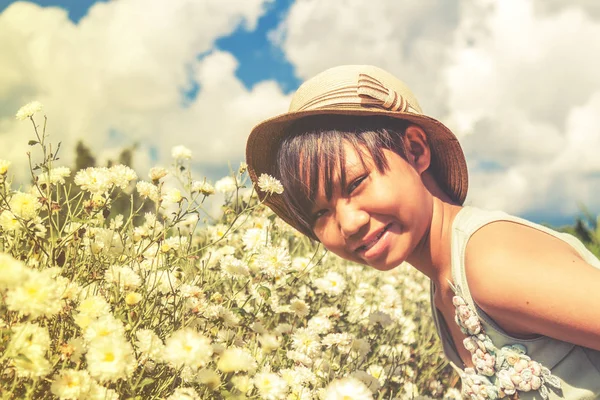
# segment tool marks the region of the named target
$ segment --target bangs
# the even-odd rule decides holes
[[[408,123],[400,120],[380,117],[316,116],[302,119],[292,126],[287,136],[282,140],[277,157],[277,174],[284,187],[283,198],[290,211],[291,216],[298,222],[298,228],[309,236],[316,239],[312,231],[313,222],[311,213],[318,193],[322,189],[328,201],[332,199],[335,181],[339,182],[342,188],[346,186],[345,155],[345,145],[351,145],[365,168],[365,154],[372,159],[375,168],[381,173],[388,169],[388,164],[382,149],[392,150],[406,159],[402,138],[405,129]]]

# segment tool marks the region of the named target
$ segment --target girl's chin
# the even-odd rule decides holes
[[[380,263],[375,263],[370,265],[371,267],[380,271],[388,271],[393,269],[397,267],[402,264],[405,260],[397,260],[393,261]]]

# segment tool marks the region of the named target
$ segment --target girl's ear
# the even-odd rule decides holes
[[[416,170],[420,174],[427,170],[429,168],[431,161],[431,154],[426,135],[422,128],[416,125],[410,125],[405,129],[404,141],[407,157],[409,162]]]

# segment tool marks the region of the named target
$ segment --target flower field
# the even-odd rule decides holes
[[[281,192],[279,181],[263,175],[257,188],[252,188],[243,164],[232,175],[213,183],[193,178],[190,171],[191,151],[181,146],[173,148],[173,165],[169,168],[154,167],[144,179],[127,166],[91,167],[77,171],[58,165],[58,153],[48,141],[45,117],[40,117],[41,105],[33,102],[20,110],[16,117],[32,124],[32,185],[17,188],[11,181],[11,161],[0,159],[0,398],[5,399],[361,399],[460,398],[456,377],[443,358],[430,315],[428,280],[407,264],[385,273],[340,260],[295,232],[260,203],[255,191]],[[219,217],[212,217],[204,210],[209,196],[224,198]]]

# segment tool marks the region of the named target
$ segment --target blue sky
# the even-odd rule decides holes
[[[27,145],[13,138],[30,135],[29,128],[14,121],[14,112],[24,103],[37,99],[44,104],[52,131],[62,143],[64,163],[72,162],[71,150],[79,139],[95,149],[100,160],[112,159],[123,147],[138,143],[134,167],[141,173],[156,164],[169,165],[171,147],[182,144],[192,149],[194,171],[215,181],[244,159],[245,138],[256,123],[286,111],[291,94],[300,82],[332,66],[349,63],[378,65],[403,79],[415,93],[425,113],[445,123],[455,132],[466,154],[471,178],[467,203],[558,224],[571,221],[582,203],[600,213],[600,156],[600,73],[600,13],[596,3],[586,0],[429,0],[416,2],[347,0],[176,0],[124,0],[95,2],[88,0],[39,0],[31,2],[0,2],[0,158],[11,159],[25,179]]]

